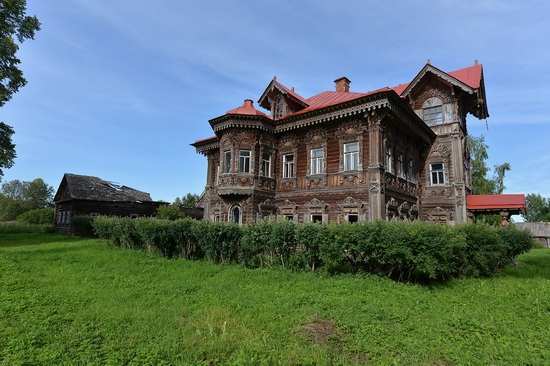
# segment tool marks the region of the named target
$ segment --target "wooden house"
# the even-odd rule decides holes
[[[191,144],[208,160],[206,189],[202,199],[204,217],[216,221],[247,223],[266,217],[282,217],[299,222],[330,222],[378,220],[423,220],[437,222],[460,223],[467,221],[466,197],[471,193],[470,157],[468,146],[466,118],[468,114],[481,120],[488,117],[482,65],[476,62],[473,66],[450,72],[445,72],[427,63],[409,83],[368,92],[350,92],[350,80],[344,77],[335,80],[335,90],[322,92],[307,98],[273,78],[257,102],[267,113],[255,108],[252,100],[245,100],[243,105],[209,121],[215,136]]]
[[[148,193],[142,192],[126,186],[103,180],[97,177],[72,174],[65,173],[54,198],[55,206],[55,226],[59,232],[72,233],[71,219],[75,216],[97,216],[101,215],[127,217],[135,218],[154,215],[158,207],[167,203],[153,201]]]

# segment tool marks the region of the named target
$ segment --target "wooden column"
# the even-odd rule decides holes
[[[385,218],[384,189],[383,146],[383,139],[382,128],[379,115],[378,117],[373,111],[368,117],[369,151],[368,173],[369,189],[369,221],[375,221]]]

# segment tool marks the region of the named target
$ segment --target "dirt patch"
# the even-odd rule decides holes
[[[329,345],[333,345],[338,343],[337,336],[338,332],[338,328],[335,322],[331,320],[325,319],[315,319],[306,323],[301,326],[301,332],[304,337],[308,342],[312,344]]]

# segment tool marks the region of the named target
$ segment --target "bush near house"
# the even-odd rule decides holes
[[[465,225],[453,226],[403,222],[393,223],[380,221],[355,224],[295,224],[287,220],[277,221],[265,221],[244,226],[187,219],[173,221],[141,218],[137,219],[99,217],[93,223],[95,233],[101,238],[109,240],[113,245],[133,249],[145,249],[169,258],[180,257],[188,259],[207,259],[215,263],[236,263],[249,268],[264,268],[281,267],[299,271],[311,271],[321,269],[329,273],[356,272],[376,273],[399,281],[403,280],[442,281],[452,277],[475,277],[490,276],[508,266],[517,255],[529,251],[534,241],[529,233],[515,228],[497,228],[484,225]]]
[[[36,225],[53,225],[54,221],[54,208],[50,207],[46,207],[48,208],[43,208],[33,209],[25,212],[17,216],[16,221],[20,223]]]

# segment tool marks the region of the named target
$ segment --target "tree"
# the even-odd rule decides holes
[[[0,0],[0,108],[12,98],[13,94],[26,84],[27,82],[18,66],[21,61],[15,56],[19,48],[18,43],[22,43],[27,39],[34,39],[35,32],[40,30],[40,23],[35,16],[26,16],[26,0]],[[0,122],[0,182],[3,175],[3,168],[9,168],[13,166],[16,155],[15,150],[15,146],[12,142],[11,137],[14,132],[12,128],[3,122]]]
[[[14,180],[3,183],[1,187],[0,198],[0,221],[7,221],[14,220],[18,216],[25,212],[35,209],[43,208],[52,206],[53,195],[54,191],[52,187],[46,184],[40,177],[30,182]]]
[[[187,193],[186,195],[181,198],[178,197],[175,199],[173,204],[177,206],[181,206],[191,208],[195,207],[198,201],[199,197],[199,195],[191,193]]]
[[[172,205],[163,205],[159,207],[158,206],[155,217],[159,219],[162,219],[174,221],[180,219],[185,218],[185,214],[184,213],[180,211],[179,207]]]
[[[16,53],[19,49],[18,43],[22,43],[28,39],[34,39],[35,32],[40,31],[40,23],[36,16],[26,16],[26,0],[0,0],[0,107],[10,100],[13,94],[26,84],[26,80],[23,76],[22,72],[18,67],[21,61],[16,57]]]
[[[543,221],[547,222],[550,221],[550,199],[544,198],[539,194],[526,194],[526,215],[524,215],[524,219],[528,222],[539,222]]]
[[[471,161],[472,189],[474,194],[480,195],[493,194],[500,194],[504,191],[505,187],[503,183],[506,172],[511,169],[509,162],[494,166],[494,170],[492,178],[488,178],[489,169],[486,164],[486,160],[488,159],[488,147],[485,143],[485,139],[483,135],[479,137],[469,136],[469,140]]]
[[[16,158],[15,146],[12,142],[11,136],[14,134],[14,130],[9,126],[2,122],[0,122],[0,182],[3,175],[3,167],[8,169],[12,167],[14,163],[14,159]]]

